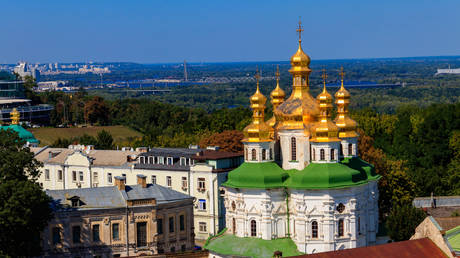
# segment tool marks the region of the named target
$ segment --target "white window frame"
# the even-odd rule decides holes
[[[45,180],[49,181],[50,179],[50,170],[49,169],[45,169]]]
[[[199,222],[199,231],[202,232],[207,232],[207,223],[205,222]]]
[[[198,191],[205,191],[206,189],[206,179],[204,178],[198,178],[197,183],[198,189],[197,187]]]
[[[206,203],[207,202],[206,199],[199,199],[198,202],[198,210],[202,211],[206,211],[207,206]]]
[[[84,182],[84,175],[83,171],[79,171],[79,178],[78,176],[79,182]]]
[[[112,183],[113,182],[112,173],[107,173],[107,177],[108,183]]]
[[[166,179],[166,184],[168,187],[172,187],[172,177],[171,176],[167,176]]]

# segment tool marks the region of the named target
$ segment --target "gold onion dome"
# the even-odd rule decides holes
[[[323,69],[323,91],[317,96],[317,100],[320,106],[320,120],[313,126],[312,131],[312,142],[335,142],[341,140],[337,137],[339,132],[339,127],[330,120],[331,115],[331,111],[333,107],[332,104],[333,99],[331,95],[327,92],[326,87],[326,83],[325,83],[327,76]]]
[[[283,103],[286,95],[284,91],[280,88],[279,83],[279,77],[280,75],[279,70],[279,66],[277,66],[276,77],[276,81],[277,81],[275,89],[271,92],[270,96],[271,98],[271,102],[273,106],[273,113],[277,109],[279,105]],[[266,122],[270,128],[270,137],[274,139],[274,128],[276,124],[276,118],[274,114],[273,115],[267,122]]]
[[[289,71],[293,77],[293,89],[290,97],[277,108],[274,112],[278,123],[276,127],[280,130],[287,129],[305,129],[308,134],[308,129],[317,118],[319,114],[319,106],[317,102],[309,93],[309,75],[311,71],[309,66],[310,62],[310,57],[303,52],[301,45],[301,33],[303,30],[299,21],[299,26],[297,30],[299,34],[299,47],[296,53],[291,58],[291,68]]]
[[[19,123],[20,117],[20,113],[16,110],[18,109],[14,108],[13,109],[11,113],[10,112],[11,124],[16,125],[20,124]]]
[[[259,79],[260,77],[257,73],[256,77],[257,83],[257,88],[255,93],[250,97],[251,107],[253,110],[253,118],[251,123],[243,129],[244,137],[243,142],[260,142],[271,141],[270,136],[270,127],[266,123],[264,119],[264,112],[265,108],[266,98],[260,91],[259,86]]]
[[[339,90],[335,94],[336,101],[335,102],[337,106],[337,115],[334,121],[339,128],[340,128],[339,135],[340,138],[355,137],[359,137],[356,131],[357,127],[357,122],[352,119],[348,116],[348,108],[350,101],[350,93],[345,89],[344,84],[344,77],[343,66],[340,73],[341,77],[341,86]]]

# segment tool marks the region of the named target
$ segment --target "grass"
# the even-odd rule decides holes
[[[107,131],[111,134],[114,139],[114,144],[122,147],[123,144],[131,141],[135,138],[142,137],[142,134],[134,130],[124,126],[92,126],[90,127],[84,127],[80,128],[76,127],[70,128],[58,128],[44,127],[40,128],[28,129],[40,142],[40,146],[50,145],[59,138],[66,138],[68,139],[86,134],[96,137],[98,133],[103,130]]]

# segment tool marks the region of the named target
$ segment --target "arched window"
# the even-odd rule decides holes
[[[256,160],[256,150],[254,149],[252,149],[252,153],[251,154],[253,162],[254,161]]]
[[[271,148],[269,150],[269,159],[272,160],[273,158],[273,153],[271,152],[273,152]]]
[[[236,209],[236,205],[234,201],[233,201],[231,205],[232,206],[232,210],[235,211]]]
[[[245,155],[247,161],[248,159],[248,148],[245,148]]]
[[[350,143],[348,146],[348,154],[349,156],[353,155],[352,151],[353,147],[354,146]]]
[[[358,233],[361,234],[361,228],[360,217],[358,217]]]
[[[266,149],[262,149],[262,160],[266,160]]]
[[[320,149],[320,160],[325,160],[325,150],[324,149]]]
[[[336,150],[332,149],[330,151],[330,158],[331,160],[335,160],[335,151]]]
[[[341,156],[343,156],[343,147],[341,143],[339,146],[340,157]]]
[[[344,223],[343,219],[339,219],[338,224],[338,235],[339,237],[343,237],[344,235]]]
[[[293,161],[297,160],[296,157],[296,139],[297,138],[293,137],[291,139],[291,160]]]
[[[318,225],[317,221],[313,221],[311,225],[312,234],[312,238],[318,238]]]
[[[312,160],[316,160],[316,157],[315,148],[313,148]]]
[[[236,223],[235,218],[232,218],[232,231],[235,236],[236,233]]]
[[[256,236],[257,234],[257,225],[255,220],[251,220],[251,236]]]

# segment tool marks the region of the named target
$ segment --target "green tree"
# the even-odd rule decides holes
[[[113,138],[111,134],[105,130],[103,130],[98,133],[97,138],[96,145],[96,149],[112,149],[113,147]]]
[[[85,120],[90,123],[92,124],[97,123],[101,125],[105,125],[108,124],[110,111],[108,106],[104,100],[103,98],[96,96],[91,100],[89,101],[85,104],[84,109]]]
[[[98,144],[98,140],[96,138],[85,133],[78,139],[79,144],[86,145],[96,145]],[[103,131],[105,132],[104,129]],[[113,138],[112,141],[113,143]],[[105,135],[104,137],[106,137]]]
[[[33,158],[34,154],[30,152],[28,148],[24,148],[24,142],[19,138],[17,134],[10,131],[0,131],[0,169],[1,173],[0,178],[0,256],[14,257],[35,256],[39,255],[41,251],[40,240],[40,233],[52,217],[51,200],[45,193],[36,181],[39,175],[38,169],[41,164]]]
[[[408,240],[415,232],[416,227],[423,221],[426,215],[422,210],[413,207],[411,203],[406,204],[393,206],[389,215],[387,219],[386,224],[390,238],[395,241],[401,241]]]

